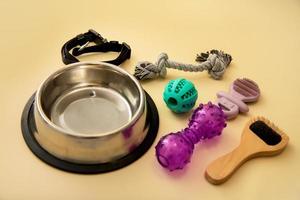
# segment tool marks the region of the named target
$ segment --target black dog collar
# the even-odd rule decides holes
[[[61,50],[62,59],[65,64],[75,63],[80,61],[74,56],[78,56],[81,55],[85,53],[98,52],[107,52],[111,51],[116,52],[120,52],[119,56],[117,58],[113,60],[105,61],[104,62],[116,65],[119,65],[127,59],[129,59],[131,54],[131,49],[129,45],[124,42],[121,44],[117,41],[109,41],[109,42],[98,33],[91,29],[88,32],[81,34],[70,40],[64,44]],[[92,42],[96,44],[97,45],[91,46],[87,46]],[[68,52],[72,49],[72,54]]]

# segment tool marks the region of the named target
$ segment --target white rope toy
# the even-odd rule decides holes
[[[167,73],[167,68],[171,68],[179,70],[187,71],[192,72],[201,72],[207,70],[211,77],[215,79],[221,79],[226,69],[229,65],[232,59],[231,55],[227,54],[222,51],[216,50],[212,50],[206,53],[197,54],[196,61],[200,63],[198,65],[186,64],[181,63],[169,60],[167,53],[161,53],[158,58],[157,62],[154,64],[147,61],[139,62],[136,67],[134,75],[138,80],[152,79],[160,77],[165,77]]]

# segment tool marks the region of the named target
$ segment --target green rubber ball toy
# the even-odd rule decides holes
[[[190,111],[194,106],[198,97],[198,93],[193,83],[190,81],[183,78],[178,78],[180,79],[171,80],[166,86],[163,94],[163,98],[166,104],[169,109],[176,113],[182,113]]]

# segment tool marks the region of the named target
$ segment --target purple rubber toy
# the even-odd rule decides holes
[[[226,118],[221,108],[215,105],[210,102],[206,105],[200,104],[198,108],[194,111],[192,116],[189,122],[188,127],[183,130],[176,133],[171,133],[167,135],[162,137],[156,146],[156,156],[160,164],[171,171],[178,169],[182,169],[189,162],[193,152],[194,146],[197,143],[201,140],[209,139],[221,134],[223,129],[226,125],[225,120]]]

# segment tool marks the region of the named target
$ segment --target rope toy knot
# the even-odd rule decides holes
[[[208,72],[211,76],[213,78],[217,80],[221,79],[226,70],[226,69],[229,65],[231,63],[232,59],[231,55],[227,54],[222,51],[214,50],[212,50],[205,53],[198,54],[196,58],[196,61],[201,63],[205,63],[205,62],[210,65],[210,67],[208,66],[207,68]]]
[[[148,79],[153,79],[158,77],[162,77],[164,78],[166,76],[167,72],[166,68],[168,67],[168,55],[165,53],[161,53],[158,58],[158,59],[157,63],[154,64],[147,61],[145,61],[139,62],[136,66],[134,75],[137,79],[141,80]]]
[[[168,60],[168,55],[165,53],[161,53],[158,57],[157,63],[156,63],[158,70],[160,70],[159,76],[160,75],[161,77],[165,77],[167,72],[166,69],[168,66],[169,65]]]
[[[167,68],[171,68],[179,70],[194,72],[202,71],[207,70],[211,77],[215,79],[221,79],[232,59],[230,55],[225,53],[222,51],[212,50],[205,53],[198,54],[195,61],[199,62],[199,65],[185,64],[169,60],[167,53],[161,53],[158,57],[158,61],[154,64],[147,61],[139,62],[136,67],[134,75],[138,80],[153,79],[159,77],[165,77],[167,73]]]
[[[226,66],[225,66],[223,61],[215,54],[211,54],[208,58],[207,60],[208,60],[212,67],[213,68],[208,69],[208,73],[215,79],[221,79],[221,78],[225,72],[226,68]]]

